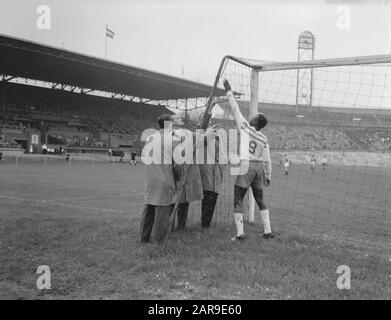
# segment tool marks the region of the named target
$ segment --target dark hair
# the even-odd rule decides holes
[[[254,116],[250,119],[249,123],[257,129],[255,130],[259,130],[263,128],[267,125],[267,119],[262,113],[258,113],[258,114]]]
[[[163,129],[164,127],[164,122],[167,121],[172,121],[172,115],[168,114],[164,114],[160,115],[157,119],[157,122],[159,126],[160,129]]]

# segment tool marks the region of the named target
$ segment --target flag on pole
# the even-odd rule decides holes
[[[115,33],[106,26],[106,37],[108,37],[112,39],[114,38]]]

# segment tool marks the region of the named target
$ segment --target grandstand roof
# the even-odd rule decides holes
[[[163,100],[208,97],[212,88],[207,85],[123,64],[62,49],[11,37],[0,34],[0,74],[68,85],[110,92],[154,100]],[[217,95],[224,95],[224,90],[218,90]]]

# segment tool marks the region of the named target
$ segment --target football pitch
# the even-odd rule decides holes
[[[232,212],[232,182],[226,182],[216,210],[213,226],[207,231],[202,231],[199,225],[198,205],[191,205],[188,231],[171,233],[164,244],[142,244],[138,241],[140,216],[143,208],[144,166],[131,167],[125,163],[93,163],[86,161],[75,161],[70,165],[64,161],[44,163],[21,163],[0,163],[0,299],[252,299],[389,299],[391,295],[391,170],[384,168],[329,166],[325,172],[319,166],[313,173],[307,165],[292,165],[288,176],[283,175],[283,168],[275,165],[273,171],[272,185],[265,190],[265,199],[270,208],[271,222],[277,238],[266,240],[259,236],[262,227],[258,214],[254,224],[246,223],[245,228],[248,238],[240,243],[230,242],[234,232]],[[51,273],[51,290],[37,290],[37,268],[42,265],[49,265]],[[337,289],[337,267],[347,265],[351,271],[351,289]]]

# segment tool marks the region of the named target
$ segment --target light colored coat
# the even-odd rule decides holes
[[[188,203],[194,201],[203,199],[203,190],[201,181],[201,177],[200,170],[198,166],[194,164],[185,164],[183,165],[175,166],[175,170],[180,173],[180,177],[185,171],[187,167],[189,171],[185,183],[185,184],[182,192],[180,196],[179,203]],[[178,183],[178,190],[179,188],[179,180]]]
[[[219,163],[220,150],[223,156],[226,157],[225,148],[216,139],[214,145],[210,142],[216,138],[216,134],[213,133],[213,131],[208,131],[205,138],[205,142],[202,147],[204,147],[204,164],[199,165],[202,183],[203,190],[207,191],[211,191],[216,193],[220,193],[221,186],[223,181],[225,165]],[[213,158],[213,150],[214,154],[215,164],[208,164],[206,160]]]
[[[174,177],[173,164],[149,164],[144,167],[146,168],[145,175],[145,204],[160,206],[166,206],[175,203],[177,195],[176,193],[177,191]],[[162,146],[163,142],[164,131],[161,130],[150,136],[150,139],[162,139]],[[162,154],[161,159],[164,159],[164,156],[171,158],[171,151],[164,147],[161,148]]]
[[[189,170],[184,186],[180,195],[179,196],[179,203],[188,203],[194,201],[203,199],[203,191],[201,181],[201,176],[200,171],[198,166],[194,164],[183,164],[179,165],[175,164],[174,167],[175,176],[177,177],[177,185],[178,191],[181,178],[185,171],[185,170]],[[186,140],[190,143],[194,143],[193,134],[189,131],[186,132],[182,131],[182,135],[184,134],[188,134],[192,136],[190,139]],[[174,138],[173,144],[174,148],[178,145],[184,143],[181,141],[177,141],[176,142]],[[192,153],[193,161],[195,160],[193,156],[193,144],[190,149]],[[175,132],[180,134],[180,129]]]

